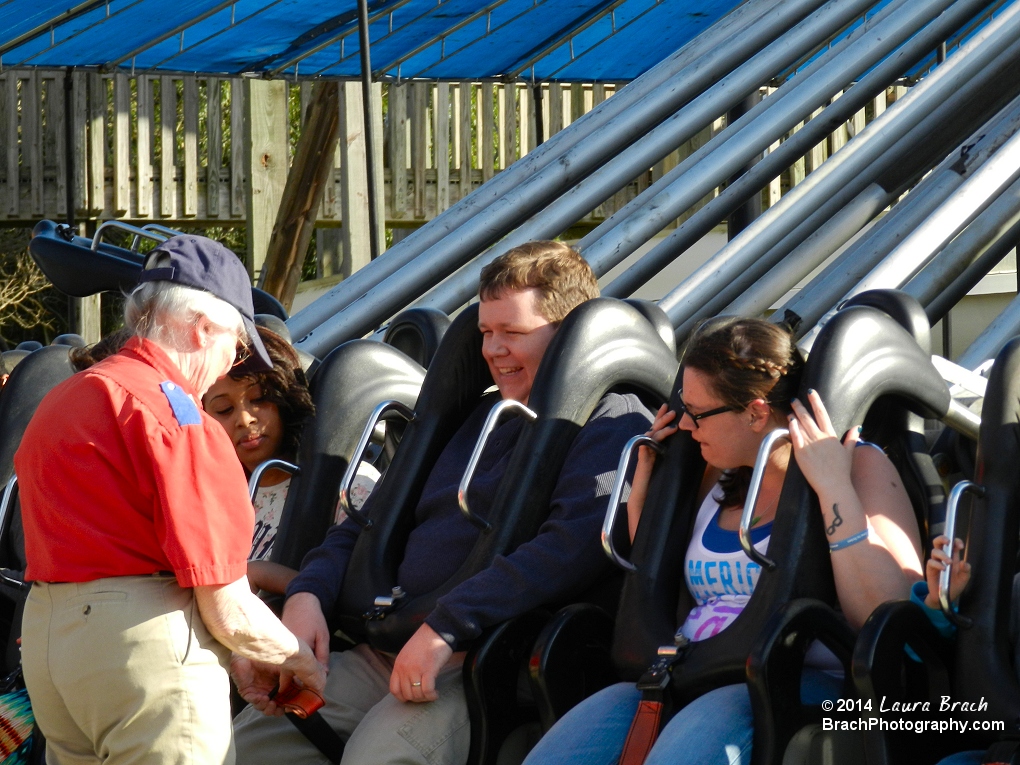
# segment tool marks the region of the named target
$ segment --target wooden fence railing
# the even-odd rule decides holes
[[[0,75],[0,217],[12,225],[23,225],[43,218],[66,219],[69,186],[77,218],[159,221],[172,225],[234,225],[246,222],[252,163],[260,161],[245,145],[245,80],[196,76],[158,76],[73,72],[68,110],[64,70],[8,70]],[[386,222],[389,227],[415,226],[431,218],[536,146],[538,141],[533,92],[528,85],[414,82],[383,87]],[[616,91],[613,85],[544,85],[541,134],[547,137],[559,131]],[[771,185],[762,199],[767,207],[848,140],[897,96],[894,87],[830,136]],[[579,223],[594,224],[617,209],[706,141],[723,124],[721,120],[639,177]],[[300,132],[302,115],[311,93],[310,84],[288,84],[288,111],[273,118],[285,121],[292,151]],[[338,150],[319,214],[319,225],[339,225],[342,177]]]

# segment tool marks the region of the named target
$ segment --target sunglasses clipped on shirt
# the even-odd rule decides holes
[[[231,368],[235,369],[248,361],[252,356],[252,352],[248,345],[242,342],[239,342],[236,349],[234,361]]]

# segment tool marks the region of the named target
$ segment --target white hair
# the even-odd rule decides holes
[[[202,316],[225,331],[236,331],[240,338],[245,339],[246,335],[240,312],[228,303],[209,292],[180,285],[166,281],[143,282],[127,296],[124,309],[125,325],[137,336],[153,340],[179,351],[189,350],[189,334]]]

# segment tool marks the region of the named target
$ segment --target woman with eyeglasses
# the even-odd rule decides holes
[[[885,601],[909,597],[911,585],[922,577],[920,537],[913,511],[897,471],[879,447],[858,440],[860,428],[852,428],[842,441],[834,431],[818,393],[810,391],[806,403],[793,399],[804,363],[787,329],[758,319],[728,318],[707,322],[691,337],[683,361],[679,413],[661,408],[648,435],[661,442],[682,428],[698,443],[707,465],[699,496],[701,502],[686,555],[685,578],[696,605],[678,630],[690,640],[701,641],[729,627],[749,600],[761,569],[740,548],[737,531],[752,471],[762,441],[773,430],[788,426],[792,442],[774,449],[764,475],[752,525],[752,543],[762,552],[766,550],[789,460],[793,457],[819,498],[840,606],[851,627],[858,630],[874,608]],[[691,765],[750,763],[753,725],[750,699],[745,683],[712,690],[682,709],[664,728],[645,762],[650,765],[681,762]],[[633,684],[621,683],[595,694],[565,715],[536,746],[524,764],[576,763],[613,765],[619,762],[641,695]],[[835,657],[819,646],[809,652],[802,688],[803,701],[815,704],[840,697],[841,669]],[[642,447],[628,503],[629,532],[633,540],[641,515],[654,459],[652,450]]]

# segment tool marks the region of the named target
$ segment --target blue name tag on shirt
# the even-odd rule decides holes
[[[202,421],[198,407],[190,397],[176,384],[170,381],[160,383],[160,388],[167,398],[176,419],[181,426],[194,425],[200,425]]]

